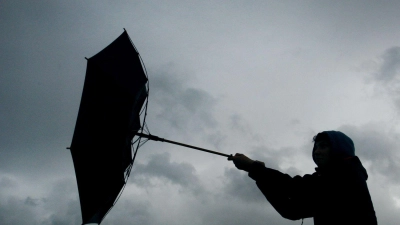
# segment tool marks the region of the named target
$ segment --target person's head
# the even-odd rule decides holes
[[[314,143],[313,154],[312,154],[314,162],[320,167],[325,167],[333,163],[333,162],[342,160],[348,157],[355,156],[355,150],[353,142],[350,138],[343,133],[338,131],[325,131],[317,134],[313,139]]]

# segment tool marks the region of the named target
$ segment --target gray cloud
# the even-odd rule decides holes
[[[372,172],[376,172],[387,178],[387,182],[390,183],[400,184],[400,157],[398,151],[400,144],[398,137],[398,133],[393,131],[389,131],[377,125],[365,125],[360,127],[350,126],[343,126],[338,129],[349,135],[353,139],[356,149],[356,153],[361,159],[361,161],[366,160],[371,162],[371,166]]]
[[[400,110],[400,47],[394,45],[393,47],[386,49],[383,54],[379,58],[377,63],[377,68],[372,74],[373,79],[377,81],[378,87],[383,90],[383,92],[388,94],[392,100],[398,110]]]
[[[103,222],[105,224],[140,224],[146,225],[155,224],[154,218],[155,216],[151,214],[150,209],[151,211],[149,202],[143,201],[140,198],[140,196],[134,195],[134,199],[120,199],[117,206],[115,206],[113,210],[106,216]]]
[[[36,196],[28,195],[28,196],[14,192],[11,190],[4,190],[10,187],[0,186],[0,218],[2,224],[9,225],[19,224],[23,225],[28,224],[55,225],[65,225],[80,224],[81,220],[79,203],[74,179],[64,179],[54,183],[50,191],[44,196]],[[24,182],[13,180],[13,190],[17,190],[23,188]]]
[[[241,131],[239,132],[246,134],[244,133],[249,133],[251,130],[246,122],[247,121],[244,121],[243,117],[238,114],[234,114],[230,116],[230,128],[234,130]]]
[[[229,169],[225,169],[224,175],[226,180],[224,182],[224,193],[228,194],[230,197],[234,197],[238,198],[244,202],[257,202],[267,204],[269,204],[256,185],[254,180],[249,177],[247,172],[241,171],[235,168],[231,168]],[[301,175],[300,171],[292,165],[287,168],[282,168],[282,163],[286,162],[289,160],[293,160],[294,150],[290,148],[274,149],[268,148],[264,146],[256,146],[258,147],[253,147],[251,153],[250,151],[249,157],[255,160],[262,161],[269,168],[275,169],[288,174],[292,176],[297,175]]]
[[[166,70],[162,72],[156,72],[155,75],[151,75],[150,80],[150,99],[154,101],[158,106],[155,106],[159,109],[157,114],[158,118],[167,120],[173,128],[186,130],[189,129],[189,124],[194,125],[198,131],[207,128],[215,128],[217,125],[217,121],[214,117],[213,113],[216,102],[216,99],[206,92],[200,89],[187,87],[185,83],[188,78],[180,77],[180,73]]]
[[[202,190],[201,184],[197,176],[195,168],[191,164],[185,163],[179,163],[171,161],[171,157],[169,153],[158,154],[152,155],[150,159],[147,164],[135,163],[134,168],[132,172],[136,178],[132,179],[136,185],[141,186],[146,186],[151,185],[151,178],[158,178],[165,182],[169,182],[173,184],[177,185],[183,188],[182,190],[189,190],[197,193]]]
[[[255,183],[252,179],[248,177],[247,173],[239,170],[235,168],[225,169],[224,175],[225,177],[224,191],[223,192],[231,197],[239,198],[244,202],[260,202],[267,203],[265,198]]]
[[[297,151],[293,148],[286,148],[274,149],[263,146],[256,146],[258,147],[254,147],[252,152],[251,153],[251,157],[254,159],[264,162],[267,167],[278,170],[284,173],[287,173],[292,176],[296,175],[300,175],[300,171],[296,168],[294,166],[290,166],[287,168],[282,168],[283,163],[291,160],[295,160],[294,157],[296,153],[300,152],[300,154],[304,153],[306,149],[307,148],[301,147],[298,149],[303,149],[305,150]]]
[[[209,134],[207,134],[205,140],[208,142],[206,143],[210,143],[217,149],[221,149],[225,143],[228,139],[226,134],[218,130],[213,133]]]
[[[295,224],[299,224],[302,222],[288,220],[280,216],[262,195],[261,201],[248,201],[236,196],[223,194],[219,196],[214,197],[213,201],[207,203],[208,205],[212,205],[216,207],[209,207],[201,205],[197,207],[197,211],[201,216],[201,224],[209,224],[213,225],[222,224],[236,225],[245,224],[254,224],[258,225],[265,224],[280,224],[284,225]],[[313,224],[311,219],[306,219],[303,225]]]
[[[16,188],[17,186],[17,181],[9,177],[5,176],[3,177],[1,177],[0,182],[0,187],[2,187],[4,189],[9,189]]]
[[[235,131],[239,133],[240,133],[240,135],[245,137],[249,137],[254,140],[260,140],[259,135],[255,134],[248,122],[243,116],[237,113],[235,113],[231,115],[230,114],[228,127],[231,131]]]
[[[50,212],[48,218],[46,218],[44,223],[53,224],[61,224],[65,225],[81,223],[81,215],[78,197],[77,194],[77,188],[76,184],[75,179],[64,179],[55,183],[50,192],[48,196],[43,199],[43,209],[48,212]]]
[[[34,206],[29,205],[25,204],[23,199],[20,199],[16,197],[8,197],[7,200],[3,200],[0,204],[0,219],[4,225],[22,224],[33,224],[38,221],[36,221],[36,216],[34,212]]]
[[[45,193],[45,195],[23,195],[26,193],[19,193],[12,191],[22,189],[24,184],[23,180],[19,180],[3,177],[0,184],[11,183],[13,187],[0,185],[0,218],[1,224],[10,225],[71,225],[82,224],[81,215],[76,184],[74,179],[64,179],[54,182],[50,188],[50,191]],[[143,201],[139,195],[133,195],[134,200],[123,198],[119,200],[115,210],[113,210],[105,217],[104,224],[153,224],[152,216],[149,212],[149,205],[147,201]],[[39,184],[38,188],[44,186]]]
[[[309,4],[255,1],[251,4],[235,1],[192,3],[151,1],[122,3],[54,1],[50,2],[2,1],[0,9],[0,139],[0,173],[11,174],[0,178],[0,220],[2,224],[81,224],[76,180],[67,177],[74,177],[73,164],[69,152],[65,149],[70,143],[78,110],[85,72],[85,57],[92,56],[112,41],[125,27],[141,53],[149,70],[150,81],[149,128],[157,130],[156,134],[179,134],[179,140],[186,140],[195,133],[199,144],[211,143],[215,146],[250,149],[248,155],[278,169],[288,164],[296,151],[290,148],[270,149],[255,135],[269,129],[286,129],[276,114],[284,114],[285,119],[298,118],[301,123],[295,122],[297,129],[318,129],[314,126],[331,125],[350,118],[339,106],[335,119],[318,120],[320,116],[327,118],[322,108],[315,108],[315,94],[330,93],[328,86],[340,90],[333,85],[343,83],[343,77],[353,77],[347,66],[378,49],[384,49],[388,43],[397,43],[399,34],[394,21],[399,21],[398,1],[351,3],[342,4],[338,2]],[[192,165],[172,161],[169,155],[151,156],[147,163],[135,164],[130,185],[142,191],[126,200],[122,199],[106,218],[106,224],[301,224],[283,219],[266,203],[244,199],[256,199],[256,193],[251,193],[253,181],[242,172],[215,166],[226,178],[225,184],[213,183],[206,187],[212,193],[206,193],[201,187],[203,182]],[[398,183],[398,162],[396,132],[373,126],[345,126],[343,130],[353,136],[361,159],[370,164],[373,195],[380,223],[397,224],[398,218],[389,189]],[[373,78],[400,108],[398,47],[392,47],[383,53]],[[178,191],[180,195],[175,199],[177,208],[156,208],[152,201],[162,204],[155,196],[166,196]],[[286,115],[289,110],[282,103],[291,90],[306,90],[296,92],[305,102],[289,98],[290,103],[299,103],[295,113]],[[233,126],[224,126],[221,118],[231,114],[242,115],[241,108],[260,111],[261,117],[249,112],[249,122],[239,116],[228,118]],[[220,103],[237,111],[228,113],[219,111]],[[366,123],[372,119],[360,113],[358,123]],[[287,139],[288,133],[280,132],[271,139]],[[28,184],[14,178],[18,175],[35,181]],[[217,98],[221,95],[237,96],[235,101]],[[255,93],[263,99],[256,104],[256,99],[249,97],[249,93]],[[307,149],[300,146],[300,153],[311,157]],[[292,175],[299,172],[293,168],[282,170]],[[149,188],[152,184],[158,195],[146,192]],[[210,164],[200,162],[195,166],[203,169]],[[348,101],[344,98],[333,101],[335,105]],[[61,179],[48,185],[42,183],[55,178]],[[33,190],[47,189],[40,195]],[[324,101],[331,101],[325,95],[320,97]],[[240,192],[242,197],[234,197],[234,192]],[[287,147],[297,142],[288,140]],[[244,142],[243,147],[232,139]],[[306,220],[303,224],[312,224],[312,220]],[[199,78],[200,86],[192,79]],[[271,103],[269,110],[262,106]],[[289,57],[283,52],[292,52]],[[305,86],[315,82],[316,86]]]
[[[399,209],[394,200],[391,194],[392,190],[390,189],[394,189],[398,190],[400,186],[393,186],[386,182],[385,179],[374,179],[374,178],[367,181],[372,200],[373,200],[374,207],[378,221],[378,224],[387,224],[393,225],[398,224],[398,219],[396,218],[398,214]],[[372,183],[376,182],[377,184]]]
[[[392,82],[394,82],[398,83],[400,80],[400,47],[396,46],[395,46],[388,49],[382,54],[381,59],[381,64],[378,71],[375,74],[376,79],[387,85]]]

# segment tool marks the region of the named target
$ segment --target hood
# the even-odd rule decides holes
[[[356,172],[366,180],[368,179],[368,175],[366,170],[363,166],[361,162],[357,156],[356,156],[346,160],[345,161],[354,169],[352,170]]]
[[[326,133],[329,138],[331,146],[331,151],[333,159],[336,162],[331,169],[335,168],[340,167],[348,171],[352,171],[358,174],[366,180],[368,179],[368,175],[366,170],[357,156],[355,156],[355,148],[352,139],[343,133],[339,131],[324,131],[321,133]],[[323,171],[318,171],[321,172]]]
[[[353,141],[346,135],[343,133],[339,131],[324,131],[321,133],[326,133],[329,138],[331,145],[331,149],[332,157],[336,160],[340,160],[348,157],[352,157],[355,156],[355,149]]]

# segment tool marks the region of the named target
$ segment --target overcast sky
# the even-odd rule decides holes
[[[315,165],[311,159],[312,137],[322,130],[340,130],[352,138],[356,147],[356,152],[369,173],[368,183],[379,224],[396,225],[400,219],[400,101],[400,1],[211,1],[140,1],[13,1],[0,1],[0,222],[6,225],[70,225],[82,223],[74,169],[70,152],[66,148],[71,143],[86,71],[86,57],[91,57],[108,45],[122,33],[125,28],[142,56],[149,75],[150,91],[147,122],[151,133],[166,138],[230,154],[240,152],[265,162],[267,166],[292,175],[302,175],[314,172]],[[164,224],[168,225],[201,224],[270,224],[285,225],[302,223],[283,219],[269,204],[246,173],[237,169],[223,157],[200,152],[164,143],[148,142],[140,149],[127,185],[119,201],[101,224]],[[305,219],[304,224],[313,224],[312,219]]]

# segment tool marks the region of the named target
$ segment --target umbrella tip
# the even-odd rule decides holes
[[[125,27],[124,29],[123,27],[124,31],[126,31]]]
[[[85,57],[86,60],[89,60],[87,59],[89,58]]]

